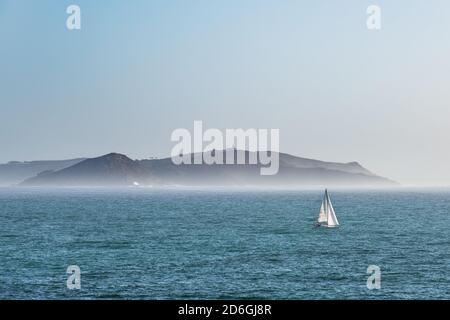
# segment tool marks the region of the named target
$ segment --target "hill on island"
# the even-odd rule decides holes
[[[123,154],[111,153],[100,157],[87,159],[77,162],[71,166],[60,169],[44,171],[23,181],[20,185],[27,186],[124,186],[136,184],[143,185],[223,186],[364,186],[395,186],[396,182],[376,175],[371,172],[356,162],[344,163],[328,162],[298,157],[283,153],[279,153],[279,170],[276,175],[268,176],[260,175],[261,165],[257,164],[234,165],[224,164],[187,164],[175,165],[171,158],[138,160],[133,160]],[[251,152],[236,150],[236,155],[242,152],[247,160]],[[192,159],[204,155],[199,153],[190,155]]]
[[[12,161],[5,164],[0,164],[0,186],[5,186],[18,184],[28,178],[35,176],[40,173],[46,171],[58,171],[76,164],[86,159],[87,158],[78,158],[78,159],[47,161],[46,160],[40,161]]]

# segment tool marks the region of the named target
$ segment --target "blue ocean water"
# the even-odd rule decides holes
[[[53,189],[25,188],[0,188],[0,299],[252,299],[450,299],[450,190],[395,189],[391,190],[331,190],[331,195],[341,227],[334,229],[313,227],[322,198],[322,190],[282,190],[113,188],[75,188]],[[69,290],[66,286],[68,265],[78,265],[81,269],[81,290]],[[368,265],[378,265],[381,270],[381,290],[367,290]]]

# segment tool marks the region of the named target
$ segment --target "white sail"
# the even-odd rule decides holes
[[[325,197],[321,205],[319,214],[318,223],[323,223],[327,222],[327,215],[325,207],[326,205]]]
[[[324,226],[333,227],[338,226],[339,224],[330,198],[326,189],[325,192],[324,198],[322,202],[319,214],[318,223],[319,224]]]
[[[327,225],[330,226],[338,226],[339,224],[339,223],[335,214],[334,208],[333,208],[330,197],[329,198],[328,192],[326,192],[327,202],[328,205],[327,206],[328,209],[327,214]]]

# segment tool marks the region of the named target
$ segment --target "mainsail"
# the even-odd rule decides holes
[[[338,226],[339,224],[336,215],[327,190],[325,190],[325,194],[322,202],[319,214],[318,223],[320,225],[331,227]]]

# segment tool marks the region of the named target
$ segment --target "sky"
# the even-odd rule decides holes
[[[171,132],[178,128],[193,129],[193,120],[202,120],[206,128],[280,128],[280,150],[294,155],[328,161],[344,162],[357,161],[373,172],[408,185],[450,185],[450,61],[449,20],[450,2],[446,0],[410,0],[386,1],[344,0],[340,1],[262,0],[109,0],[42,0],[38,1],[0,0],[0,162],[101,156],[110,152],[120,152],[137,159],[168,156],[174,144],[170,139]],[[368,30],[366,9],[371,3],[381,7],[381,30]],[[66,7],[76,3],[81,9],[81,30],[68,30]]]

